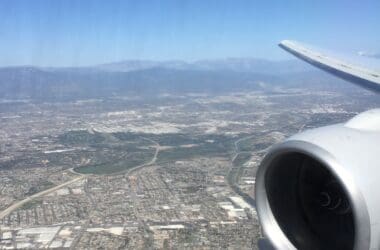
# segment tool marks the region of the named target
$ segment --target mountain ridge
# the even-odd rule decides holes
[[[27,98],[41,101],[48,100],[55,100],[106,97],[118,95],[154,95],[158,93],[167,93],[180,94],[192,92],[200,92],[215,93],[237,91],[270,91],[281,88],[307,88],[311,90],[318,88],[331,90],[335,88],[350,88],[347,84],[320,71],[299,68],[291,63],[235,59],[230,59],[226,61],[214,60],[199,61],[196,65],[187,66],[177,62],[163,63],[146,64],[139,61],[137,67],[121,70],[126,65],[118,63],[116,71],[114,65],[107,69],[100,69],[96,67],[79,67],[61,68],[25,66],[0,68],[0,98]],[[247,64],[242,69],[237,66]]]
[[[48,67],[27,65],[13,66],[8,66],[0,67],[2,69],[20,68],[29,69],[35,68],[46,71],[77,71],[92,72],[96,71],[119,72],[128,72],[156,68],[160,68],[180,70],[189,70],[212,71],[228,70],[238,72],[250,72],[271,74],[301,72],[314,70],[313,68],[297,60],[292,60],[274,61],[265,59],[229,57],[230,58],[216,59],[205,59],[192,61],[176,60],[125,60],[89,66],[69,67]]]

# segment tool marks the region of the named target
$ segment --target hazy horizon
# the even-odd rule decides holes
[[[227,1],[193,1],[189,2],[177,1],[46,1],[6,1],[0,1],[0,13],[2,20],[0,27],[2,41],[0,66],[19,65],[34,65],[51,67],[96,65],[128,59],[168,60],[175,59],[190,61],[205,58],[248,57],[261,58],[272,60],[290,59],[292,57],[277,48],[277,43],[284,39],[291,39],[325,48],[356,53],[358,51],[379,51],[380,37],[377,31],[380,20],[378,13],[380,2],[376,1],[355,2],[351,1],[327,1],[309,2],[289,1],[285,2]]]
[[[218,58],[217,57],[213,58],[201,58],[192,60],[178,59],[173,58],[171,59],[165,59],[161,60],[157,59],[141,58],[140,59],[134,58],[130,58],[114,61],[108,61],[85,65],[60,65],[56,66],[54,65],[32,64],[18,64],[0,65],[0,68],[23,67],[49,68],[88,68],[114,64],[133,62],[139,62],[143,63],[147,62],[158,63],[164,63],[175,62],[184,63],[189,65],[194,64],[201,62],[221,62],[225,61],[225,62],[233,60],[248,60],[260,62],[286,63],[289,62],[293,63],[302,64],[296,58],[272,59],[261,58],[251,57],[222,57]]]

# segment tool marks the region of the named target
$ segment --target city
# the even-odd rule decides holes
[[[367,94],[369,100],[334,92],[289,89],[269,92],[261,91],[236,92],[220,94],[202,93],[190,93],[181,95],[161,94],[151,98],[132,96],[121,96],[61,102],[42,102],[2,99],[1,104],[1,134],[0,243],[0,249],[39,248],[79,249],[104,248],[110,249],[131,248],[175,249],[192,248],[211,249],[215,248],[240,249],[256,249],[260,233],[254,198],[255,173],[262,157],[270,146],[301,130],[346,120],[370,104],[371,94]]]

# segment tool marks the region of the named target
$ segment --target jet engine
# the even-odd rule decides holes
[[[255,196],[258,215],[264,235],[276,249],[342,249],[380,249],[380,109],[375,109],[360,114],[345,123],[309,130],[298,134],[271,148],[261,163],[256,177]]]

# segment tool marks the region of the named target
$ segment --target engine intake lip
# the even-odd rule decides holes
[[[370,249],[370,222],[367,207],[364,199],[353,178],[345,168],[339,164],[331,154],[322,148],[312,143],[296,140],[289,140],[273,147],[264,158],[257,173],[255,190],[256,206],[264,235],[269,239],[273,246],[277,249],[297,249],[287,237],[276,220],[272,210],[267,195],[265,179],[268,171],[276,160],[288,154],[297,153],[310,157],[320,163],[329,170],[343,188],[351,205],[352,209],[355,231],[354,250]]]

